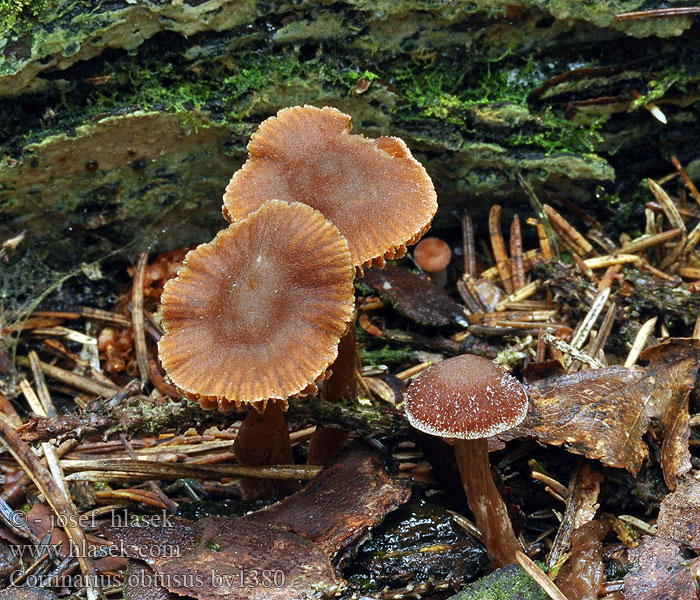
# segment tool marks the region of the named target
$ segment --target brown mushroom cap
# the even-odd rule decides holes
[[[261,124],[248,145],[249,159],[233,176],[224,195],[224,217],[234,222],[246,216],[268,199],[277,198],[288,202],[299,201],[314,207],[335,224],[348,241],[353,263],[358,268],[375,264],[383,266],[384,260],[404,256],[407,246],[416,242],[428,228],[437,208],[436,194],[431,180],[422,165],[414,159],[403,140],[391,137],[372,139],[350,134],[350,117],[334,108],[305,106],[284,109]]]
[[[463,439],[475,439],[488,437],[513,428],[523,420],[527,411],[528,401],[524,388],[517,379],[502,370],[491,361],[476,355],[466,354],[445,360],[429,368],[412,382],[406,393],[405,411],[412,427],[429,434],[444,437]]]
[[[263,403],[270,399],[283,400],[302,391],[323,375],[336,356],[338,343],[353,314],[353,269],[347,244],[334,225],[319,212],[304,204],[270,201],[248,217],[222,231],[210,242],[199,246],[188,254],[176,278],[169,281],[162,295],[163,324],[166,332],[159,342],[159,356],[166,371],[175,385],[198,399],[203,406],[210,408],[215,400],[222,409],[245,403]]]
[[[413,252],[414,259],[420,268],[427,273],[436,273],[446,268],[450,261],[451,257],[451,251],[449,245],[441,239],[434,237],[425,237],[416,246]]]

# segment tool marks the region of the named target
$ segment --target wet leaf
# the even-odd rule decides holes
[[[700,558],[692,559],[688,547],[697,550],[700,546],[700,483],[694,477],[685,477],[680,481],[676,490],[662,501],[657,522],[657,535],[645,537],[640,545],[629,552],[634,566],[625,579],[624,593],[627,600],[656,600],[660,598],[672,598],[676,600],[697,600],[695,575],[700,567]]]
[[[437,580],[468,581],[477,576],[487,563],[486,553],[481,545],[454,522],[453,514],[424,497],[413,497],[411,501],[393,513],[372,534],[372,538],[362,546],[357,561],[380,586],[400,581],[406,584]]]
[[[548,564],[551,569],[570,548],[572,532],[594,519],[596,513],[599,507],[598,498],[603,475],[593,468],[591,464],[582,461],[576,469],[573,474],[568,487],[569,492],[566,502],[566,508],[549,555]]]
[[[95,559],[94,563],[95,567],[98,572],[114,572],[122,570],[126,567],[128,561],[126,558],[117,556],[106,556],[106,557]]]
[[[658,600],[662,599],[685,600],[697,600],[693,574],[700,565],[700,559],[691,560],[683,552],[679,545],[668,539],[652,536],[646,536],[641,544],[628,552],[633,562],[633,568],[624,579],[624,597],[628,600]]]
[[[0,579],[3,579],[7,577],[14,571],[20,567],[20,563],[18,558],[10,545],[0,540]]]
[[[586,523],[574,531],[571,536],[571,556],[561,569],[555,583],[569,600],[586,600],[597,598],[597,591],[605,580],[604,566],[602,556],[603,540],[610,529],[610,525],[602,520],[594,520]]]
[[[671,339],[645,351],[641,357],[650,361],[646,368],[628,369],[616,366],[568,374],[558,370],[529,374],[527,390],[531,401],[527,417],[521,426],[510,435],[534,436],[540,442],[555,445],[566,445],[569,450],[613,467],[624,468],[636,475],[649,452],[642,438],[647,431],[652,419],[658,419],[663,438],[662,465],[665,480],[670,489],[675,488],[675,479],[691,469],[688,442],[688,395],[697,380],[700,363],[700,339]]]
[[[193,550],[195,543],[195,531],[194,522],[180,517],[168,517],[166,521],[159,523],[148,521],[138,525],[128,526],[106,525],[99,529],[109,541],[117,542],[125,555],[130,558],[142,560],[154,567],[159,561],[169,557],[175,558],[185,555]]]
[[[49,545],[59,548],[58,552],[62,558],[68,557],[70,548],[68,537],[63,529],[57,525],[57,520],[52,509],[45,504],[36,502],[27,514],[27,525],[32,532],[41,540],[46,534],[50,532],[50,536]]]
[[[129,557],[143,560],[152,567],[158,577],[157,583],[169,591],[203,600],[292,600],[316,597],[321,591],[335,588],[339,583],[329,559],[319,547],[307,540],[283,529],[222,517],[205,517],[196,522],[174,517],[167,523],[137,527],[104,527],[102,531],[108,539],[119,543]]]
[[[455,325],[464,326],[468,325],[464,308],[453,300],[444,290],[433,283],[426,276],[416,274],[404,268],[393,266],[388,266],[383,269],[369,269],[359,282],[374,290],[383,299],[391,303],[400,314],[420,324],[436,326]]]
[[[302,490],[265,509],[244,517],[246,521],[283,527],[318,544],[332,558],[343,549],[365,537],[371,528],[381,522],[386,515],[408,500],[411,494],[410,483],[406,480],[393,479],[389,474],[381,458],[365,444],[352,444],[339,458],[336,462],[326,468]]]

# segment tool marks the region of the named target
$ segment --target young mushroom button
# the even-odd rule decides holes
[[[517,426],[526,416],[528,401],[524,388],[515,378],[503,371],[490,360],[474,355],[466,354],[443,361],[425,371],[411,383],[406,393],[405,411],[412,426],[425,433],[446,438],[455,438],[455,450],[457,463],[467,499],[491,562],[494,568],[516,562],[515,554],[520,547],[516,538],[504,503],[494,483],[488,461],[487,438]]]
[[[428,276],[435,284],[441,287],[445,286],[447,282],[447,272],[446,270],[451,258],[451,251],[449,245],[438,237],[425,237],[416,246],[413,253],[414,259],[416,263]]]

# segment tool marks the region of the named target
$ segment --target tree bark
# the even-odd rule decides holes
[[[336,106],[352,115],[355,130],[367,135],[401,135],[435,180],[441,203],[436,225],[454,225],[454,209],[466,205],[481,220],[494,200],[507,204],[525,202],[516,177],[519,172],[540,194],[583,202],[600,215],[628,228],[642,227],[641,201],[633,196],[642,177],[669,173],[668,157],[674,153],[694,177],[700,169],[693,149],[698,132],[698,35],[692,16],[617,20],[614,12],[637,10],[640,0],[588,3],[533,0],[507,5],[489,1],[417,2],[409,0],[372,2],[338,1],[332,5],[294,2],[255,3],[232,0],[197,0],[94,3],[90,8],[73,0],[42,0],[35,3],[16,3],[0,20],[0,215],[0,241],[27,229],[34,252],[53,266],[70,268],[128,246],[129,253],[206,240],[225,224],[220,214],[221,196],[228,178],[245,158],[245,144],[258,122],[285,106],[307,103]],[[668,121],[662,125],[643,106],[654,99]],[[644,96],[637,101],[630,94],[634,88]]]

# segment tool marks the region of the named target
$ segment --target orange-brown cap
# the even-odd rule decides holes
[[[336,356],[338,343],[352,317],[354,271],[346,241],[334,225],[319,212],[304,204],[270,201],[243,220],[218,233],[214,240],[199,246],[188,254],[178,276],[166,284],[162,297],[163,324],[166,332],[159,342],[159,355],[164,368],[175,385],[206,407],[212,407],[215,401],[222,410],[252,402],[261,411],[269,398],[285,402],[288,397],[308,391],[310,384],[322,377]]]
[[[384,259],[398,258],[406,253],[406,246],[416,242],[428,228],[437,208],[436,194],[431,179],[421,164],[413,158],[405,143],[400,138],[384,137],[372,139],[350,134],[350,117],[334,108],[307,106],[283,109],[275,116],[264,121],[253,135],[248,146],[249,158],[242,168],[234,174],[226,189],[223,211],[228,220],[234,222],[244,217],[266,200],[275,198],[290,202],[303,202],[319,210],[335,224],[348,241],[353,263],[360,270],[371,265],[384,266]]]
[[[412,427],[429,434],[444,437],[464,439],[475,439],[488,437],[511,429],[519,424],[525,417],[528,405],[526,392],[518,380],[502,370],[491,361],[476,355],[466,354],[442,361],[426,370],[412,382],[406,393],[405,411]]]
[[[451,251],[449,245],[441,239],[434,237],[426,237],[419,242],[416,246],[413,253],[415,261],[421,269],[427,273],[436,273],[446,268],[450,261],[451,257]]]

